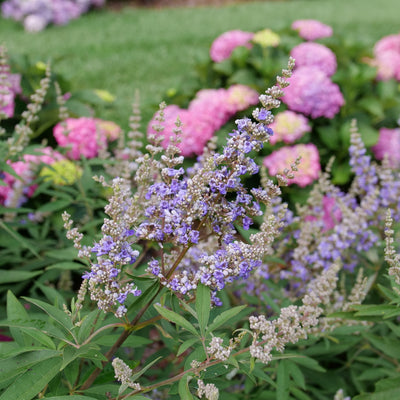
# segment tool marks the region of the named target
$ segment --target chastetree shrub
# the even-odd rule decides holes
[[[72,240],[83,278],[76,297],[69,298],[44,281],[30,296],[16,297],[11,290],[7,292],[6,319],[1,322],[7,341],[0,343],[0,399],[143,399],[233,399],[343,399],[351,396],[360,400],[398,395],[399,363],[398,339],[399,293],[399,259],[396,243],[399,215],[399,169],[392,166],[388,157],[378,164],[369,156],[355,122],[351,128],[350,169],[354,179],[346,192],[330,181],[332,161],[320,176],[308,201],[292,211],[282,197],[282,188],[295,178],[302,162],[299,157],[272,180],[254,159],[273,135],[274,109],[278,108],[292,74],[294,64],[291,58],[288,67],[278,76],[276,84],[259,97],[260,105],[249,117],[239,118],[221,150],[212,139],[195,163],[186,167],[180,144],[186,138],[179,117],[169,144],[163,149],[162,124],[166,107],[163,103],[148,145],[142,151],[137,131],[115,157],[116,163],[95,179],[108,195],[100,227],[90,213],[90,200],[81,221],[67,210],[62,216],[68,239]],[[248,187],[243,178],[260,173],[260,187]]]

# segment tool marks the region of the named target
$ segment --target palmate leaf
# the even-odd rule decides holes
[[[52,379],[59,373],[59,368],[62,362],[62,358],[59,357],[43,360],[29,368],[12,383],[3,393],[0,397],[0,400],[30,400],[36,396],[45,386]]]

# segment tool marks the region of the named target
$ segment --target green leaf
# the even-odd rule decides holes
[[[211,296],[209,287],[202,284],[197,285],[196,297],[196,301],[195,305],[201,334],[203,337],[208,323],[211,307]]]
[[[396,339],[374,335],[364,332],[362,332],[363,337],[370,341],[372,345],[380,350],[388,356],[393,359],[393,358],[400,359],[400,342]]]
[[[41,361],[30,368],[11,384],[0,397],[0,400],[10,400],[14,399],[23,400],[30,400],[38,394],[59,372],[59,368],[62,361],[62,357],[58,357]]]
[[[398,311],[400,314],[400,310],[396,306],[392,305],[383,304],[381,305],[357,305],[353,306],[353,308],[358,311],[353,315],[358,316],[384,316],[394,311]]]
[[[215,71],[223,75],[230,76],[234,71],[232,63],[229,59],[223,61],[218,63],[214,63],[212,67],[214,71]]]
[[[287,366],[290,376],[292,377],[295,384],[304,390],[306,390],[305,381],[304,375],[303,374],[301,370],[295,363],[291,362],[287,362]]]
[[[277,399],[282,400],[288,400],[289,398],[289,392],[290,382],[289,371],[287,361],[283,360],[284,361],[280,361],[278,366],[277,373]]]
[[[124,346],[132,348],[136,348],[145,346],[153,342],[152,340],[141,336],[136,336],[132,334],[124,341]],[[94,342],[99,345],[110,347],[114,344],[120,335],[121,334],[113,334],[111,335],[106,335],[102,336],[97,339],[95,337]]]
[[[371,114],[375,117],[381,119],[384,117],[384,111],[381,103],[380,100],[374,97],[365,97],[358,101],[358,106],[359,106]]]
[[[56,396],[46,397],[42,397],[42,399],[49,400],[98,400],[97,398],[93,397],[78,395],[71,395],[65,396],[67,395],[63,395],[61,396]],[[146,398],[147,400],[149,399],[147,398]]]
[[[178,350],[177,355],[178,356],[185,352],[186,350],[199,341],[199,339],[197,338],[192,338],[188,340],[187,340],[181,344]]]
[[[37,209],[38,212],[51,212],[63,210],[67,208],[71,205],[71,201],[67,200],[56,200],[51,202],[50,202],[42,206]]]
[[[192,378],[190,375],[186,375],[180,379],[179,384],[179,393],[180,399],[185,400],[194,400],[194,399],[189,389],[188,383],[191,379]]]
[[[73,361],[78,358],[84,358],[84,357],[92,359],[95,356],[95,361],[99,360],[100,361],[107,361],[107,358],[98,351],[99,350],[97,346],[92,344],[87,344],[79,348],[75,348],[71,346],[65,347],[63,354],[63,362],[60,367],[60,370],[62,370]]]
[[[66,262],[61,262],[53,264],[50,265],[46,267],[46,270],[58,269],[59,270],[67,270],[71,271],[76,270],[81,270],[85,268],[86,268],[86,266],[80,263],[76,262],[64,261]]]
[[[47,349],[32,351],[31,349],[27,349],[27,353],[19,355],[13,355],[9,358],[2,355],[2,360],[0,360],[0,383],[7,381],[25,371],[33,365],[41,361],[46,360],[50,358],[54,358],[61,355],[61,352]]]
[[[0,284],[12,283],[19,282],[32,279],[34,277],[42,274],[42,271],[32,271],[10,270],[0,270]]]
[[[327,371],[322,367],[318,363],[315,359],[300,355],[299,356],[293,359],[293,361],[309,369],[319,372],[325,373]]]
[[[163,357],[159,357],[157,358],[144,367],[137,373],[132,375],[131,379],[132,381],[136,381],[150,368],[162,358]]]
[[[70,332],[73,327],[73,324],[69,316],[63,311],[56,307],[37,299],[27,298],[29,297],[22,297],[31,303],[35,305],[47,313],[48,315],[69,332]]]
[[[154,306],[159,313],[166,319],[180,326],[191,333],[196,336],[199,336],[199,334],[196,330],[194,326],[183,317],[176,313],[172,311],[158,305],[154,305]]]
[[[393,290],[386,287],[378,283],[377,286],[379,291],[387,300],[391,301],[395,301],[399,298],[398,297],[394,292]]]
[[[25,309],[20,303],[13,293],[9,290],[7,293],[7,317],[9,321],[21,320],[25,320],[29,319],[28,313]]]
[[[21,331],[28,335],[38,342],[42,344],[46,347],[54,350],[56,349],[56,345],[54,343],[46,334],[39,330],[33,327],[20,327]]]
[[[333,150],[337,149],[340,145],[340,137],[338,133],[336,128],[332,126],[320,126],[322,127],[318,127],[317,131],[318,135],[321,140],[328,148]]]
[[[377,392],[375,393],[362,394],[352,398],[354,399],[352,400],[382,400],[395,399],[399,399],[400,397],[400,387],[396,387],[398,388],[394,388]]]
[[[243,304],[242,306],[238,306],[231,309],[225,311],[220,314],[220,315],[216,316],[212,323],[207,327],[207,332],[211,332],[222,326],[228,322],[228,321],[239,313],[247,307]]]
[[[47,251],[45,254],[47,257],[61,260],[66,261],[66,260],[71,261],[77,258],[77,250],[73,247],[68,247],[70,248],[66,248],[60,249]]]
[[[34,247],[22,236],[17,232],[9,228],[6,224],[1,221],[0,222],[0,227],[3,229],[21,245],[22,247],[27,249],[34,255],[38,258],[41,258]]]
[[[303,392],[299,389],[295,387],[291,386],[293,387],[290,387],[290,392],[295,396],[297,400],[312,400],[312,398],[307,395],[307,394]]]
[[[6,308],[7,314],[7,319],[11,322],[21,320],[29,320],[28,314],[25,309],[20,303],[13,293],[9,290],[7,293],[7,304]],[[11,327],[10,332],[14,339],[18,344],[22,346],[31,344],[26,341],[26,336],[22,334],[21,330],[19,328],[15,328]]]
[[[79,327],[78,336],[79,343],[86,339],[88,338],[88,337],[91,333],[92,328],[95,328],[95,322],[101,311],[99,310],[93,310],[82,318],[82,322]]]

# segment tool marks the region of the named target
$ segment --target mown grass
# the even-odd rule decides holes
[[[199,58],[207,57],[209,47],[215,37],[227,30],[238,29],[254,31],[265,28],[277,29],[289,26],[295,20],[301,18],[315,18],[332,26],[336,32],[345,33],[350,39],[363,41],[373,46],[374,42],[385,35],[399,32],[398,12],[400,0],[333,0],[310,0],[296,1],[250,2],[217,8],[213,7],[166,9],[158,10],[126,8],[118,12],[103,10],[90,13],[64,27],[53,27],[36,34],[25,33],[19,24],[9,20],[0,19],[0,40],[13,52],[25,53],[34,61],[58,60],[53,68],[72,80],[75,88],[95,88],[108,90],[118,97],[114,107],[105,111],[101,117],[111,119],[126,127],[135,89],[140,91],[144,125],[148,121],[166,90],[177,85],[179,81],[189,74]]]

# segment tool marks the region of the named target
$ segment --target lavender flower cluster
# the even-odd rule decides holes
[[[49,24],[62,25],[68,24],[70,20],[75,19],[84,13],[88,12],[91,7],[102,7],[106,0],[7,0],[2,3],[1,8],[2,14],[4,18],[10,18],[23,23],[25,30],[29,32],[37,32],[46,28]]]
[[[233,131],[221,154],[207,148],[196,165],[187,171],[181,166],[183,160],[178,146],[181,133],[181,124],[177,121],[176,137],[172,139],[164,154],[160,145],[163,139],[159,134],[152,137],[153,143],[147,146],[148,153],[137,159],[139,165],[135,178],[137,187],[134,195],[128,180],[115,177],[111,186],[113,193],[105,210],[110,217],[104,221],[101,239],[89,248],[81,247],[78,239],[74,245],[80,249],[80,256],[88,258],[95,254],[97,260],[91,263],[91,270],[84,275],[84,279],[88,279],[91,296],[104,311],[113,311],[117,317],[123,316],[127,309],[125,304],[128,294],[138,295],[139,291],[131,280],[127,283],[125,272],[134,267],[140,253],[133,249],[136,243],[152,242],[158,244],[158,250],[148,262],[147,272],[159,279],[161,284],[181,295],[190,295],[200,282],[212,289],[214,304],[221,303],[215,294],[236,279],[247,279],[251,271],[260,265],[260,260],[272,250],[272,243],[282,227],[280,220],[283,214],[271,215],[260,227],[259,232],[251,236],[251,244],[241,240],[237,228],[248,230],[253,223],[253,217],[262,215],[261,203],[269,206],[272,198],[280,193],[279,188],[270,181],[269,188],[248,190],[241,181],[244,175],[256,173],[260,170],[249,153],[258,151],[274,132],[267,126],[274,120],[270,109],[280,106],[278,98],[282,96],[294,64],[290,59],[288,69],[283,71],[283,76],[278,78],[278,84],[259,97],[263,108],[256,108],[253,113],[254,121],[249,118],[236,120],[237,129]],[[71,228],[70,216],[64,215],[66,227]]]
[[[306,284],[320,271],[326,269],[336,260],[341,260],[347,270],[352,271],[358,262],[360,253],[367,253],[377,241],[383,239],[384,214],[381,210],[393,209],[393,220],[400,221],[400,172],[390,166],[389,161],[386,157],[381,165],[373,162],[364,145],[355,125],[351,132],[350,163],[354,178],[352,185],[346,193],[329,182],[329,170],[321,175],[319,181],[314,188],[306,206],[299,208],[299,215],[295,217],[288,211],[286,217],[286,227],[282,232],[281,238],[275,242],[275,255],[281,258],[281,264],[275,262],[262,265],[248,281],[247,290],[253,290],[257,293],[261,288],[265,289],[263,282],[265,278],[276,280],[288,279],[288,293],[295,297],[302,293]],[[283,206],[278,200],[275,206],[275,212]]]

